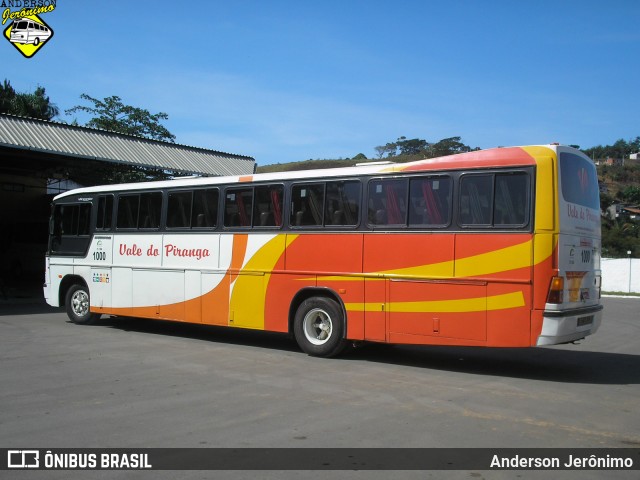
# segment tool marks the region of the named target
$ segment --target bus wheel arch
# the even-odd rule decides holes
[[[86,325],[94,323],[100,318],[101,314],[91,313],[89,308],[90,304],[90,294],[88,286],[82,277],[75,275],[69,275],[62,280],[59,292],[61,302],[60,304],[65,306],[66,314],[73,323]]]
[[[339,355],[344,349],[348,343],[346,339],[347,323],[346,310],[339,296],[330,289],[322,288],[311,288],[302,290],[294,297],[290,308],[289,331],[293,333],[298,344],[308,355],[323,357],[333,357]]]

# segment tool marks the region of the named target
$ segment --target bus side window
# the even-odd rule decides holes
[[[301,184],[293,185],[291,193],[292,201],[292,206],[290,215],[290,225],[295,227],[308,226],[322,226],[324,202],[324,184],[320,183],[314,184]]]
[[[451,189],[451,177],[425,177],[411,178],[410,183],[409,218],[409,225],[442,226],[448,225],[450,221]]]
[[[160,227],[160,220],[162,208],[162,192],[145,192],[140,195],[140,207],[138,221],[138,229],[156,229]]]
[[[264,185],[255,187],[255,194],[252,226],[256,227],[282,227],[282,221],[283,189],[282,185]]]
[[[477,225],[490,226],[492,222],[491,217],[492,211],[493,175],[486,175],[465,175],[460,179],[460,187],[459,223],[462,225]]]
[[[168,194],[167,215],[166,224],[167,228],[190,228],[191,224],[192,198],[194,192],[188,191],[181,191],[179,192],[171,192]]]
[[[96,230],[110,230],[112,225],[113,203],[113,195],[105,195],[98,198],[98,207],[96,223]]]
[[[528,175],[524,173],[515,173],[511,174],[497,174],[496,179],[494,209],[494,226],[523,226],[528,222],[526,217],[527,209],[528,187],[529,184]]]
[[[91,206],[91,204],[84,203],[79,205],[78,220],[78,227],[77,231],[72,234],[82,236],[89,236],[90,232]]]
[[[360,181],[328,181],[326,184],[326,194],[324,212],[324,226],[356,226],[358,222],[360,195]]]
[[[219,190],[215,187],[214,189],[198,190],[194,191],[194,202],[191,223],[191,228],[215,228],[217,224]]]
[[[251,223],[253,200],[253,188],[235,188],[226,190],[225,202],[224,223],[224,227],[250,227]]]
[[[133,195],[120,195],[118,199],[117,222],[117,229],[125,229],[136,228],[138,223],[138,216],[140,197],[137,193]]]
[[[406,225],[407,209],[406,201],[407,195],[407,182],[403,179],[384,179],[370,182],[368,196],[368,209],[369,223],[374,226],[385,225],[389,225],[402,226]]]

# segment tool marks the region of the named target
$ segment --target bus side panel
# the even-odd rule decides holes
[[[134,269],[132,273],[133,295],[136,305],[145,305],[134,309],[137,315],[148,317],[179,321],[185,321],[184,294],[184,271],[144,270]]]
[[[229,303],[230,281],[230,275],[225,272],[215,273],[207,272],[202,274],[202,283],[203,295],[200,303],[202,310],[202,322],[206,324],[227,326],[229,323]]]
[[[112,279],[111,268],[91,268],[91,280],[89,284],[91,304],[91,310],[97,313],[102,313],[102,309],[106,307],[110,307],[112,302],[111,293],[111,281]]]
[[[525,233],[506,234],[502,233],[489,233],[485,234],[456,234],[456,254],[455,277],[487,282],[486,346],[528,346],[530,342],[530,327],[532,303],[531,294],[534,260],[533,234]]]
[[[456,234],[455,243],[455,278],[489,279],[493,281],[512,282],[530,282],[532,277],[533,255],[533,236],[528,233],[520,234],[487,233],[483,234]]]
[[[453,248],[454,234],[432,234],[428,233],[416,234],[390,233],[372,233],[364,236],[364,250],[363,269],[365,273],[371,273],[396,277],[435,278],[451,278],[453,274]]]
[[[486,285],[469,283],[465,284],[446,282],[438,283],[415,280],[390,280],[389,326],[390,334],[399,333],[435,337],[424,342],[426,343],[440,344],[439,338],[464,339],[482,341],[486,341],[486,312],[487,306]]]
[[[243,265],[239,271],[230,270],[230,276],[231,294],[229,310],[229,324],[235,326],[254,329],[265,329],[265,314],[267,289],[274,271],[282,271],[284,267],[284,257],[286,241],[286,235],[253,234],[248,237]]]
[[[289,244],[287,250],[285,267],[287,271],[322,275],[347,274],[362,274],[362,250],[363,234],[359,233],[329,234],[299,234],[296,239]]]
[[[487,346],[494,346],[525,347],[530,345],[531,303],[531,284],[489,283],[487,287]]]
[[[132,309],[133,301],[132,268],[113,267],[112,270],[112,310],[116,310],[118,315],[133,315]]]
[[[391,296],[407,296],[406,301],[415,302],[416,308],[429,292],[431,284],[422,285],[421,291],[415,291],[416,284],[411,282],[399,282],[402,278],[419,280],[452,278],[453,274],[453,234],[436,234],[373,233],[364,236],[363,268],[365,273],[376,275],[381,278],[367,278],[365,285],[365,340],[386,341],[389,331],[424,334],[428,315],[424,312],[409,314],[392,313],[394,300]],[[398,322],[398,316],[407,316],[405,323]]]
[[[184,288],[185,298],[192,299],[185,302],[184,309],[184,313],[185,321],[194,323],[198,323],[202,322],[202,275],[200,271],[190,270],[186,270],[184,273]]]
[[[388,289],[389,283],[387,279],[365,278],[365,290],[364,294],[365,298],[364,319],[365,328],[364,335],[364,339],[368,341],[378,341],[383,342],[387,340],[388,322]]]

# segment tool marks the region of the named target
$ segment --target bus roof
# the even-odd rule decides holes
[[[545,148],[555,152],[558,148],[567,149],[571,148],[552,144],[527,147],[501,147],[421,160],[405,163],[386,163],[372,162],[371,166],[357,166],[336,168],[267,173],[239,176],[199,177],[179,178],[170,180],[96,186],[76,189],[57,195],[54,200],[78,194],[130,190],[141,190],[188,187],[198,187],[222,184],[251,182],[301,180],[319,178],[344,177],[378,174],[384,175],[402,172],[408,172],[454,170],[473,168],[491,168],[522,165],[521,166],[536,164],[536,160],[528,150],[535,148]]]

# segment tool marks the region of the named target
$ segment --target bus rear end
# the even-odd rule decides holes
[[[557,274],[551,279],[541,332],[536,345],[546,345],[573,342],[596,332],[600,325],[602,316],[602,306],[600,302],[601,280],[600,260],[601,256],[601,237],[599,191],[596,169],[592,161],[586,156],[574,149],[563,147],[557,147],[558,181],[557,200],[558,227],[557,240]]]

